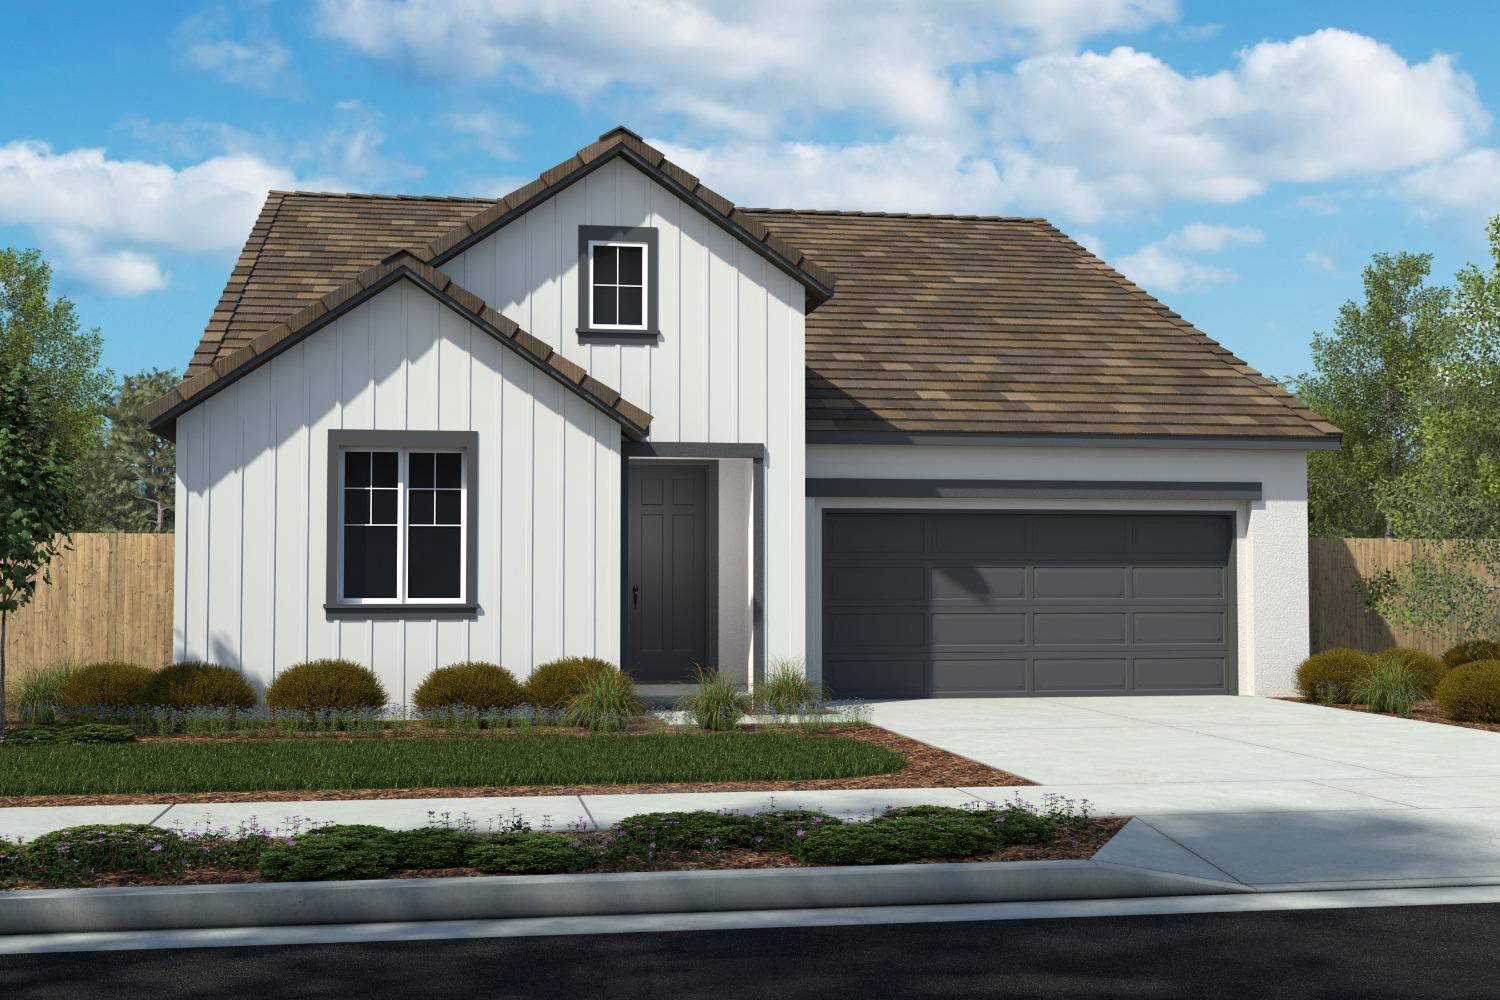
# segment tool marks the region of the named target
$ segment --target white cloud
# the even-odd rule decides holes
[[[1235,271],[1194,260],[1189,254],[1217,253],[1258,243],[1263,239],[1263,232],[1252,227],[1221,226],[1193,223],[1177,230],[1162,239],[1149,243],[1118,261],[1118,269],[1138,284],[1161,291],[1176,292],[1237,280]]]
[[[322,0],[315,19],[319,30],[366,55],[428,79],[465,80],[504,77],[582,97],[616,85],[646,98],[655,109],[672,111],[709,125],[767,132],[783,117],[806,112],[856,112],[919,129],[963,126],[963,74],[972,67],[1025,53],[1069,47],[1103,32],[1136,30],[1177,17],[1176,0],[949,0],[920,4],[871,4],[861,0],[766,0],[757,4],[726,0],[695,4],[663,0]]]
[[[301,79],[291,70],[292,52],[263,27],[251,28],[243,38],[224,37],[230,32],[230,17],[226,11],[216,10],[191,16],[182,23],[174,37],[184,61],[189,66],[216,76],[225,82],[262,92],[291,94],[301,92]]]
[[[492,156],[502,159],[514,159],[517,155],[509,140],[520,134],[521,130],[517,123],[505,116],[490,110],[449,113],[444,120],[446,125]]]
[[[161,253],[231,252],[241,245],[269,189],[298,186],[293,172],[249,154],[219,155],[182,169],[144,161],[110,159],[102,148],[83,148],[59,153],[41,142],[16,141],[0,146],[0,223],[28,226],[47,250],[57,254],[60,268],[112,293],[136,294],[165,287],[168,280],[157,259]]]
[[[1453,216],[1472,226],[1476,219],[1483,220],[1500,213],[1500,152],[1492,148],[1477,148],[1445,161],[1416,170],[1401,178],[1394,186],[1395,193],[1411,202],[1418,214],[1425,218]]]
[[[1331,273],[1337,268],[1333,259],[1326,253],[1316,250],[1309,250],[1303,257],[1304,262],[1320,270]]]

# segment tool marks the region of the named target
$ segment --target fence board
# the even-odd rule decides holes
[[[7,665],[19,675],[31,667],[66,658],[81,662],[111,659],[157,666],[172,660],[173,535],[133,533],[74,534],[71,548],[55,559],[50,568],[51,584],[40,584],[32,603],[10,616],[6,646]]]
[[[1393,570],[1411,559],[1423,541],[1377,538],[1311,538],[1309,551],[1311,645],[1314,652],[1341,646],[1376,652],[1397,645],[1421,650],[1437,655],[1459,640],[1457,635],[1424,636],[1388,622],[1380,616],[1364,609],[1353,585],[1361,578],[1386,570]]]

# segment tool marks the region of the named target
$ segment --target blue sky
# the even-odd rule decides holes
[[[1491,117],[1500,104],[1500,4],[1202,3],[1167,0],[1000,0],[879,6],[859,1],[678,4],[675,0],[321,0],[315,3],[30,3],[8,12],[0,52],[9,98],[0,119],[0,245],[40,246],[57,267],[57,285],[105,335],[107,364],[122,371],[185,365],[268,187],[482,195],[501,195],[623,121],[740,204],[1048,216],[1259,369],[1278,377],[1307,368],[1307,342],[1359,288],[1359,271],[1373,251],[1432,251],[1440,278],[1484,254],[1483,222],[1500,211],[1500,155]]]

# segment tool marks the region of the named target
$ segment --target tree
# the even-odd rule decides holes
[[[105,421],[95,435],[93,448],[79,471],[80,507],[78,529],[92,531],[169,531],[173,530],[175,493],[175,445],[148,430],[138,414],[145,405],[172,390],[178,377],[171,371],[147,370],[135,375],[126,375],[112,393],[103,410]]]
[[[1391,526],[1380,502],[1383,489],[1409,469],[1417,456],[1421,405],[1435,381],[1441,361],[1451,353],[1457,328],[1451,308],[1452,291],[1427,285],[1432,256],[1400,253],[1375,255],[1363,274],[1365,303],[1347,302],[1340,310],[1332,334],[1315,333],[1311,349],[1316,371],[1294,379],[1295,392],[1304,402],[1344,431],[1343,445],[1337,452],[1311,452],[1308,465],[1309,527],[1313,536],[1387,536]]]
[[[48,564],[68,543],[66,532],[73,515],[74,490],[71,466],[60,457],[60,442],[47,434],[48,416],[37,404],[37,371],[26,363],[8,363],[0,369],[0,740],[5,728],[5,653],[9,615],[30,602],[39,581],[48,581]]]

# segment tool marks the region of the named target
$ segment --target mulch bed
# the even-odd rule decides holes
[[[963,862],[993,862],[1089,860],[1130,820],[1116,817],[1092,819],[1081,829],[1061,825],[1056,839],[1050,844],[1016,845],[965,858],[933,859],[912,863],[939,864]],[[662,856],[651,864],[623,861],[600,864],[585,869],[582,874],[651,871],[766,869],[819,867],[779,852],[732,849],[710,854]],[[186,885],[259,883],[266,881],[253,869],[186,869],[180,879],[164,880],[131,873],[104,873],[85,879],[71,887],[98,888],[155,885]],[[391,879],[412,879],[442,877],[475,877],[491,875],[471,868],[401,870],[386,876]],[[21,883],[8,887],[12,889],[51,888],[51,884]]]
[[[0,797],[0,807],[137,804],[144,803],[211,803],[452,798],[678,792],[779,791],[948,787],[1029,786],[1035,782],[874,726],[841,728],[830,735],[870,742],[907,756],[907,767],[894,773],[842,778],[789,781],[752,781],[556,786],[485,786],[450,788],[396,788],[188,793],[30,796]],[[201,737],[167,737],[158,741],[202,741]]]
[[[1434,700],[1427,700],[1418,703],[1407,718],[1425,722],[1492,732],[1500,732],[1500,723],[1459,721],[1450,718],[1443,714],[1438,702]],[[1313,700],[1299,697],[1288,697],[1281,699],[1305,704],[1370,714],[1370,708],[1364,705],[1346,704],[1327,705]]]

